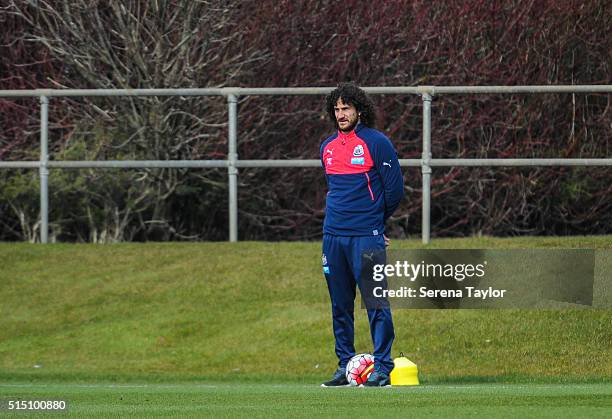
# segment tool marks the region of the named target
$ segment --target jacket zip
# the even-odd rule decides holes
[[[367,172],[366,171],[365,175],[367,179],[367,185],[371,198],[372,201],[374,201],[374,197],[373,192],[371,188],[371,185],[369,176]]]

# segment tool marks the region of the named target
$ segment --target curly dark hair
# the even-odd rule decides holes
[[[335,115],[334,107],[340,97],[344,103],[355,106],[355,107],[360,114],[360,122],[369,127],[374,127],[376,122],[376,112],[374,104],[367,94],[363,90],[353,83],[349,82],[339,84],[337,88],[332,91],[326,98],[326,111],[337,129],[338,127]]]

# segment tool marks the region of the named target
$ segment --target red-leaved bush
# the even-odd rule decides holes
[[[79,0],[57,14],[49,3],[2,9],[0,89],[68,86],[72,88],[228,86],[253,87],[332,86],[349,79],[363,86],[610,84],[612,56],[612,12],[607,1],[561,1],[545,0],[492,2],[483,0],[435,2],[417,0],[377,2],[345,1],[244,1],[230,7],[220,0],[188,9],[181,1],[133,2],[125,11],[115,5]],[[604,168],[435,168],[432,177],[432,235],[594,234],[611,231],[612,219],[611,170]],[[432,115],[432,155],[437,158],[584,157],[609,157],[612,123],[609,94],[484,95],[458,94],[435,96]],[[113,172],[70,175],[59,180],[53,195],[89,212],[63,211],[52,204],[52,225],[59,240],[100,240],[99,229],[114,240],[223,239],[227,237],[227,177],[225,171],[142,170],[123,180],[126,186],[113,191]],[[51,115],[53,151],[75,153],[76,145],[84,144],[86,158],[168,158],[217,159],[226,157],[227,117],[223,99],[148,99],[136,100],[56,101]],[[322,169],[241,169],[239,173],[240,239],[313,239],[321,236],[325,191]],[[334,129],[323,110],[323,96],[257,96],[239,98],[239,158],[246,159],[318,158],[319,143]],[[416,95],[377,95],[378,127],[392,139],[402,159],[421,157],[422,100]],[[37,158],[36,102],[1,100],[0,159]],[[387,227],[393,236],[417,235],[420,231],[421,177],[419,168],[405,169],[407,197]],[[0,204],[0,239],[27,238],[17,213],[35,214],[37,208],[14,193]],[[0,172],[0,182],[20,185],[7,170]],[[82,175],[91,182],[79,190]],[[98,184],[106,185],[102,194],[94,190]]]

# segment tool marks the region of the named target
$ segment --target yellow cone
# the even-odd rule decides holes
[[[390,375],[391,386],[412,386],[419,385],[417,365],[404,356],[402,352],[399,357],[394,359],[395,366]]]

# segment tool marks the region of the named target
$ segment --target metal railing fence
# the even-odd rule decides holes
[[[40,176],[40,243],[48,243],[48,215],[49,211],[48,184],[49,169],[56,168],[226,168],[228,172],[229,194],[229,239],[232,243],[238,240],[238,168],[321,167],[319,159],[269,160],[240,160],[237,153],[238,131],[238,115],[237,102],[239,96],[270,95],[326,95],[335,87],[273,88],[227,88],[147,89],[69,89],[0,90],[0,97],[11,98],[38,97],[41,103],[40,124],[40,161],[0,161],[0,168],[38,168]],[[58,97],[92,97],[97,96],[225,96],[228,104],[228,154],[226,160],[128,160],[96,161],[50,161],[48,153],[48,120],[49,98]],[[559,85],[555,86],[536,85],[532,86],[462,86],[364,87],[369,94],[413,94],[421,96],[423,105],[422,159],[400,159],[400,165],[408,167],[421,167],[422,177],[422,241],[425,245],[430,241],[431,176],[433,167],[469,166],[476,167],[607,166],[612,166],[612,158],[589,158],[585,159],[553,158],[465,159],[434,159],[431,153],[431,103],[433,95],[454,94],[523,94],[552,93],[612,93],[612,85]]]

